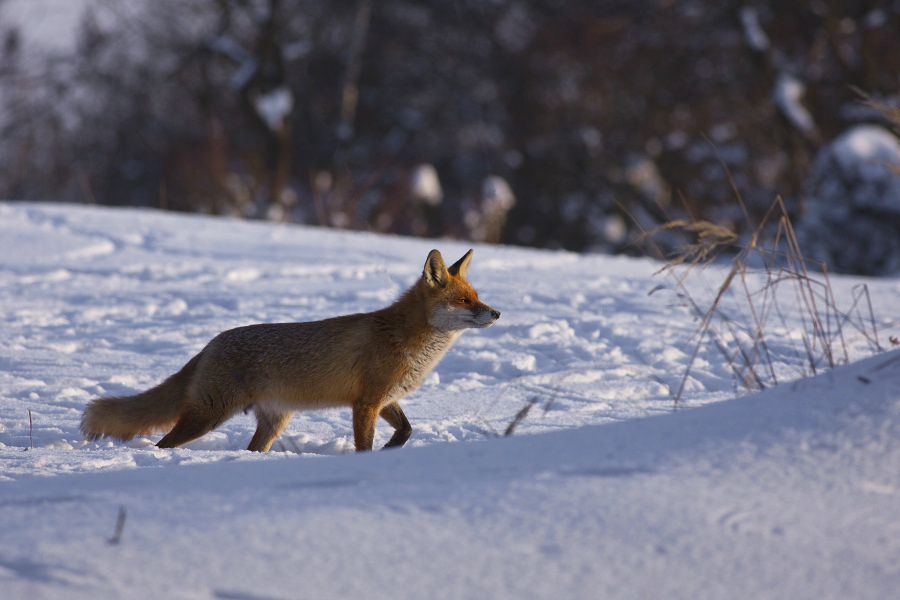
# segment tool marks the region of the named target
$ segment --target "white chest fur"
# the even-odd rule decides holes
[[[417,389],[461,334],[463,330],[444,332],[435,332],[419,350],[404,357],[407,363],[406,375],[391,389],[385,400],[385,404],[398,400]]]

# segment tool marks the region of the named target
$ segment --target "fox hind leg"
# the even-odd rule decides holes
[[[267,452],[270,448],[273,442],[283,433],[294,413],[293,411],[278,411],[261,407],[257,405],[253,407],[257,418],[257,429],[248,446],[249,451]]]
[[[403,446],[410,437],[412,430],[411,425],[402,410],[398,402],[395,401],[382,408],[379,415],[392,426],[394,427],[395,431],[390,440],[385,444],[384,448],[397,447]]]
[[[175,425],[156,445],[160,448],[170,448],[179,447],[203,436],[230,418],[241,403],[236,402],[233,397],[224,395],[214,387],[204,388],[196,387],[188,391],[183,403],[183,407]]]
[[[173,429],[155,445],[160,448],[172,448],[179,447],[189,442],[199,438],[215,428],[221,421],[221,419],[210,418],[209,414],[188,408],[181,413]]]

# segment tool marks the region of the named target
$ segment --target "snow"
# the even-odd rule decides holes
[[[514,207],[515,203],[515,195],[511,188],[505,179],[497,175],[489,175],[482,181],[482,200],[483,210],[490,213],[499,212],[506,213]]]
[[[858,174],[864,178],[885,178],[890,172],[885,166],[900,167],[900,142],[895,136],[885,129],[874,125],[860,125],[852,128],[837,138],[831,145],[830,152],[833,153],[842,171],[851,174]]]
[[[755,8],[748,6],[743,6],[739,12],[739,16],[747,44],[754,50],[758,52],[767,52],[771,47],[771,43],[769,38],[760,24],[758,14]]]
[[[439,206],[443,199],[443,192],[438,173],[435,167],[431,164],[423,163],[414,167],[410,176],[410,194],[417,201],[429,206]]]
[[[794,76],[787,73],[781,73],[776,82],[773,94],[776,105],[790,124],[804,134],[811,134],[815,128],[815,123],[813,117],[801,103],[806,90],[805,84]]]
[[[279,132],[288,118],[294,106],[294,100],[292,92],[285,86],[280,86],[264,94],[254,98],[254,106],[259,116],[273,132]]]
[[[846,333],[850,365],[737,398],[730,370],[714,347],[701,346],[680,410],[672,410],[672,396],[690,359],[695,324],[673,293],[659,290],[658,264],[645,260],[477,245],[468,277],[484,301],[504,313],[491,329],[466,332],[419,390],[402,402],[414,432],[404,449],[353,454],[348,410],[298,413],[273,452],[263,455],[243,451],[253,432],[252,418],[240,416],[182,450],[157,450],[150,439],[85,444],[76,431],[81,412],[91,397],[139,392],[171,374],[220,330],[253,322],[304,320],[378,308],[390,302],[417,277],[432,246],[454,261],[470,246],[449,240],[421,240],[146,211],[0,202],[0,571],[2,598],[324,598],[513,598],[887,598],[895,594],[900,576],[900,350],[873,354],[867,341]],[[832,277],[838,303],[867,283],[883,344],[900,329],[899,280]],[[801,323],[788,314],[790,328],[768,340],[774,348],[787,342]],[[511,437],[499,436],[532,399],[536,400]],[[779,373],[797,371],[784,352],[777,355]],[[387,441],[389,427],[380,424],[376,444]]]

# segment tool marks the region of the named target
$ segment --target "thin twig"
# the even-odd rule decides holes
[[[120,542],[123,534],[127,513],[126,508],[122,505],[119,510],[116,524],[113,535],[107,542],[111,545],[118,545]]]
[[[515,429],[521,421],[523,421],[532,407],[538,402],[538,397],[534,396],[519,410],[504,432],[504,438],[512,435]]]

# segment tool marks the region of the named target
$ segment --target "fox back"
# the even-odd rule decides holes
[[[158,386],[136,396],[101,398],[92,401],[84,412],[81,429],[87,439],[94,440],[107,436],[123,440],[157,431],[169,431],[158,443],[159,447],[178,447],[207,433],[238,412],[252,409],[257,417],[257,429],[249,445],[250,450],[266,451],[286,427],[294,411],[346,405],[352,407],[354,438],[357,450],[371,450],[378,415],[396,429],[387,446],[403,446],[412,430],[397,400],[415,390],[465,329],[489,327],[501,314],[480,301],[466,277],[473,250],[447,269],[438,250],[430,252],[420,279],[392,305],[374,312],[342,316],[314,322],[249,325],[220,333],[180,371]]]

